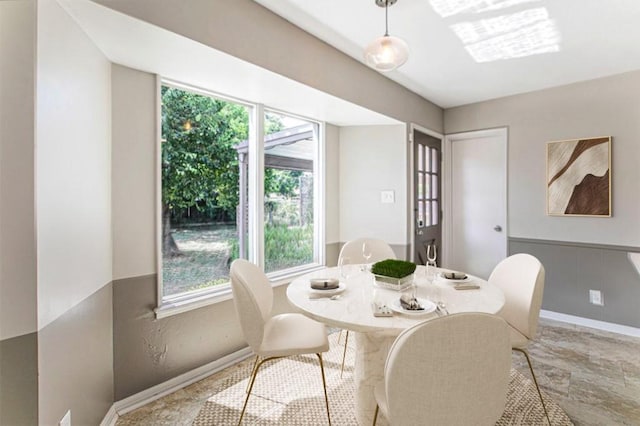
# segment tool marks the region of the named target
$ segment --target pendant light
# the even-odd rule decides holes
[[[397,0],[375,0],[376,5],[385,8],[385,34],[372,41],[366,48],[364,52],[364,58],[367,65],[379,71],[386,72],[391,71],[402,65],[407,61],[409,53],[408,47],[405,41],[397,37],[390,36],[388,32],[388,8],[397,2]]]

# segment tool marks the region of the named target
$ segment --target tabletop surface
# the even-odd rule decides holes
[[[353,269],[346,279],[339,276],[338,268],[333,267],[307,274],[296,279],[288,286],[286,294],[291,304],[308,316],[327,325],[360,332],[383,332],[395,334],[421,321],[435,318],[439,315],[435,312],[418,315],[411,315],[394,312],[393,317],[374,317],[371,304],[373,300],[387,304],[396,303],[402,292],[383,288],[375,283],[375,278],[370,272],[362,271],[359,266],[353,265]],[[470,276],[468,282],[479,285],[480,289],[464,290],[456,290],[452,283],[442,278],[441,273],[449,270],[437,268],[433,283],[428,282],[424,266],[418,266],[415,273],[416,293],[417,298],[444,302],[449,313],[468,312],[482,312],[496,314],[501,310],[505,302],[504,294],[499,288],[478,277]],[[332,300],[328,298],[310,299],[310,295],[315,295],[310,286],[310,278],[338,278],[345,288],[338,299]]]

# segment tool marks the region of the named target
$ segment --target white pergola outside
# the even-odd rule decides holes
[[[315,137],[314,124],[307,123],[270,134],[265,137],[264,147],[265,155],[264,167],[284,170],[295,170],[313,172],[313,165],[315,149]],[[239,254],[245,253],[245,237],[248,226],[248,139],[235,146],[238,155],[239,173],[239,203],[236,216],[236,220],[239,240]]]

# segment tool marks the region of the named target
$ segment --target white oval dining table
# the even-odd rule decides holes
[[[353,331],[355,336],[356,353],[354,371],[354,380],[356,387],[356,418],[359,425],[371,425],[376,404],[373,394],[373,387],[383,380],[384,367],[389,348],[399,333],[409,327],[426,320],[437,318],[442,313],[434,312],[418,315],[412,315],[394,312],[393,317],[374,317],[371,304],[375,301],[389,306],[393,303],[397,303],[401,293],[397,291],[383,288],[376,284],[374,275],[353,264],[351,273],[346,279],[339,276],[339,268],[331,267],[304,275],[291,282],[286,291],[287,297],[291,304],[305,315],[329,326]],[[443,302],[448,313],[470,312],[499,313],[505,302],[504,294],[499,288],[478,277],[470,276],[465,284],[477,284],[479,289],[456,290],[453,283],[442,278],[441,273],[449,270],[436,268],[436,277],[431,284],[427,280],[424,266],[418,266],[415,273],[416,293],[417,298]],[[328,297],[313,299],[320,292],[311,290],[309,280],[313,278],[338,278],[345,288],[340,297],[332,300]],[[386,424],[384,419],[378,419],[378,425]]]

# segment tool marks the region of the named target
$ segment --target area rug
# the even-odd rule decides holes
[[[276,360],[265,364],[260,369],[242,424],[267,426],[300,425],[327,425],[327,420],[321,378],[316,356],[300,356]],[[237,424],[242,407],[253,360],[247,360],[230,370],[228,374],[222,374],[219,379],[209,383],[211,394],[192,423],[197,426],[228,425]],[[332,424],[338,426],[358,426],[354,414],[354,390],[353,371],[354,349],[348,347],[344,373],[340,378],[340,370],[344,342],[338,343],[338,333],[330,334],[331,350],[323,356],[327,383]],[[531,380],[512,368],[506,410],[496,425],[540,425],[547,424],[537,392]],[[553,400],[545,396],[545,402],[553,426],[574,425],[566,414]],[[388,424],[382,418],[378,425]]]

